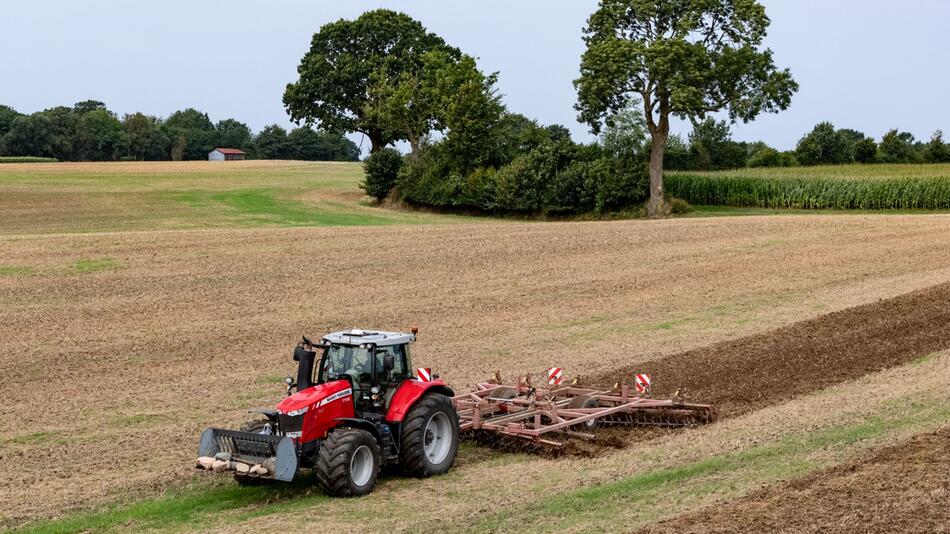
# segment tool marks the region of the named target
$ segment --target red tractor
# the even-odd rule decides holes
[[[237,430],[208,429],[203,433],[198,452],[198,467],[218,472],[233,472],[239,484],[252,484],[267,480],[291,481],[304,469],[312,470],[324,492],[336,496],[360,496],[372,491],[382,465],[397,465],[409,476],[427,477],[447,472],[454,462],[459,442],[459,419],[452,402],[453,392],[436,374],[431,380],[419,379],[411,364],[409,346],[416,338],[417,328],[410,333],[379,332],[356,330],[327,334],[317,344],[304,337],[293,353],[298,364],[297,379],[286,378],[288,396],[273,410],[255,410],[264,417]],[[314,364],[319,351],[319,366]]]

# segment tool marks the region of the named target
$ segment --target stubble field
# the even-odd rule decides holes
[[[751,518],[750,500],[787,490],[781,484],[873,456],[875,450],[943,429],[950,423],[950,330],[945,303],[950,297],[950,215],[775,216],[655,221],[533,223],[480,220],[374,208],[362,202],[358,166],[285,163],[250,164],[226,168],[197,164],[0,167],[0,325],[0,416],[1,526],[54,531],[136,528],[234,531],[299,527],[302,512],[315,530],[360,524],[366,531],[509,530],[528,523],[542,530],[628,530],[678,524],[701,530],[688,514],[723,506],[740,507]],[[415,323],[423,328],[413,354],[415,363],[433,368],[459,390],[497,370],[509,375],[557,365],[587,381],[602,381],[634,369],[653,372],[659,394],[683,387],[692,400],[717,402],[725,418],[705,428],[666,432],[625,431],[620,449],[593,448],[560,458],[540,458],[466,445],[450,475],[422,481],[387,475],[376,493],[358,501],[327,499],[305,483],[279,488],[238,488],[230,481],[197,477],[189,467],[202,428],[239,424],[248,408],[271,405],[282,397],[281,378],[292,371],[291,349],[299,336],[358,326],[401,329]]]

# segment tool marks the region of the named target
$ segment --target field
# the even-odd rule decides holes
[[[696,205],[714,205],[740,207],[811,209],[910,210],[950,210],[950,164],[929,165],[848,165],[825,167],[762,168],[715,172],[683,172],[671,173],[667,180],[667,191],[672,195]]]
[[[738,516],[753,532],[783,527],[799,508],[815,520],[804,527],[831,532],[881,528],[878,503],[905,528],[928,531],[946,527],[946,435],[950,414],[950,215],[780,215],[639,221],[533,223],[474,219],[372,207],[360,195],[358,165],[249,162],[232,166],[193,164],[8,165],[0,169],[0,386],[2,435],[0,439],[0,526],[43,532],[142,529],[197,531],[274,530],[312,526],[380,531],[511,531],[529,524],[538,531],[732,531]],[[274,488],[238,488],[233,482],[195,475],[190,466],[202,428],[239,425],[250,407],[271,405],[283,396],[282,377],[294,371],[290,352],[299,336],[364,325],[401,329],[416,322],[422,329],[412,356],[460,389],[499,370],[506,375],[557,365],[586,382],[605,382],[634,369],[653,373],[658,396],[682,388],[690,400],[715,402],[722,417],[718,423],[697,429],[607,431],[602,442],[556,458],[507,453],[466,443],[452,473],[421,481],[386,475],[374,494],[359,500],[329,500],[305,482]],[[893,469],[922,474],[914,483],[878,481]]]

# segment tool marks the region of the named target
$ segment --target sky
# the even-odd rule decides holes
[[[482,0],[465,2],[438,0],[371,1],[367,0],[165,0],[158,2],[107,0],[66,1],[34,0],[4,3],[0,17],[0,102],[27,113],[88,99],[102,100],[117,114],[139,111],[162,117],[189,106],[207,112],[213,121],[234,117],[257,131],[271,123],[291,126],[281,101],[286,83],[296,80],[296,67],[309,46],[311,37],[323,24],[381,7],[404,11],[465,52],[478,58],[483,72],[499,72],[499,88],[509,109],[548,124],[559,123],[570,128],[576,140],[592,140],[587,126],[576,122],[574,81],[583,49],[582,28],[598,0]],[[773,23],[766,41],[780,67],[789,67],[801,87],[789,110],[733,126],[736,141],[761,141],[788,150],[819,121],[830,121],[840,128],[854,128],[877,138],[896,127],[926,140],[935,129],[950,129],[950,108],[945,101],[950,91],[950,40],[944,30],[950,17],[950,2],[943,0],[762,0]],[[689,125],[678,123],[673,132],[686,135]]]

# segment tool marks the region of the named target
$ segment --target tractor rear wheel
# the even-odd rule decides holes
[[[451,468],[457,453],[459,442],[459,430],[458,415],[450,398],[440,394],[430,394],[419,399],[409,412],[403,422],[401,439],[400,466],[407,475],[418,477],[428,477],[445,473]]]
[[[354,429],[339,429],[329,434],[320,448],[314,469],[319,486],[329,495],[341,497],[361,496],[370,493],[375,485],[380,467],[380,455],[377,440],[372,434],[364,430]]]

